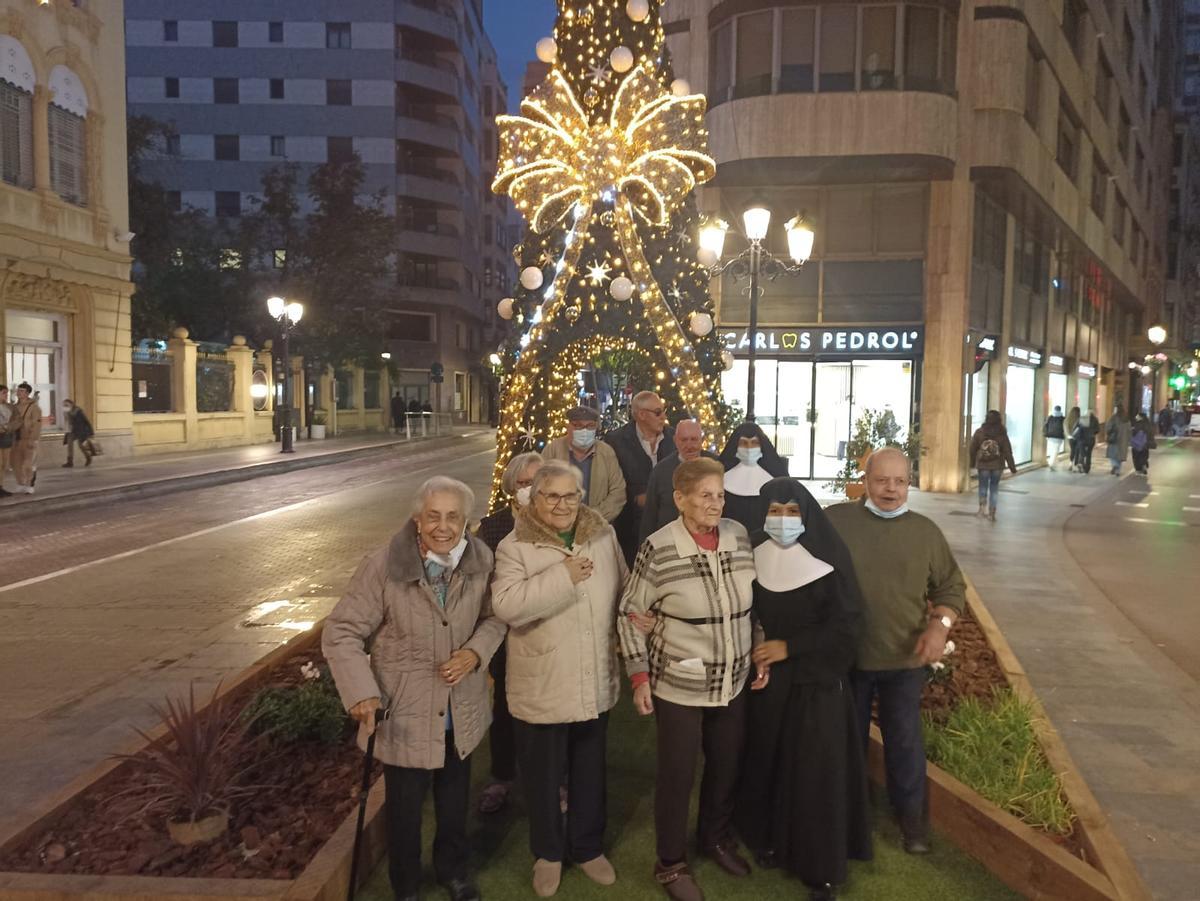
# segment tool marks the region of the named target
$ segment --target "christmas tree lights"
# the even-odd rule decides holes
[[[504,373],[492,507],[503,504],[499,478],[512,454],[539,449],[565,429],[565,411],[578,402],[578,372],[609,350],[635,350],[651,360],[656,383],[637,387],[657,390],[674,416],[690,415],[699,420],[714,443],[721,442],[719,373],[726,366],[713,321],[706,274],[695,258],[695,187],[713,177],[716,165],[708,154],[704,96],[691,94],[672,75],[663,40],[658,1],[560,0],[554,38],[538,41],[538,57],[555,61],[547,78],[524,99],[518,116],[497,116],[501,157],[492,190],[509,195],[531,229],[526,241],[514,250],[523,286],[499,311],[517,325],[502,353]]]

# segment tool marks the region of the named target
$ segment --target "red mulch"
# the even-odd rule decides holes
[[[990,698],[994,689],[1008,687],[1008,682],[982,629],[968,605],[954,625],[950,638],[956,645],[955,652],[948,658],[951,668],[950,677],[943,681],[928,681],[925,687],[921,706],[936,720],[942,721],[961,698],[970,697],[986,700]]]
[[[227,833],[213,842],[187,848],[174,844],[161,817],[127,815],[124,807],[111,803],[115,794],[139,787],[136,772],[115,778],[81,796],[55,825],[16,849],[0,855],[0,870],[33,873],[288,879],[297,877],[336,829],[356,807],[364,757],[354,744],[350,726],[339,744],[302,743],[289,746],[284,757],[266,761],[252,779],[267,786],[235,804]],[[296,653],[277,668],[266,684],[280,686],[300,682],[299,666],[309,661],[324,662],[318,649]],[[251,691],[238,696],[238,708],[250,700]],[[376,763],[375,779],[382,770]]]

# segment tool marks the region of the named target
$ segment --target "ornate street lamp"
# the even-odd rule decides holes
[[[289,356],[289,339],[292,328],[299,323],[303,315],[303,304],[294,301],[290,302],[279,296],[273,296],[267,299],[267,309],[270,316],[278,323],[281,333],[282,359],[284,368],[284,406],[281,418],[281,453],[294,453],[292,426],[293,400],[292,395],[292,375]]]
[[[1147,337],[1150,342],[1156,346],[1162,345],[1167,340],[1167,331],[1165,327],[1156,323],[1147,330]]]
[[[758,309],[761,277],[773,281],[781,275],[798,273],[811,256],[815,237],[813,230],[806,224],[803,214],[796,215],[785,224],[790,262],[780,259],[762,246],[770,226],[771,211],[763,205],[755,205],[743,211],[743,230],[749,246],[739,254],[723,264],[721,260],[729,224],[718,218],[711,219],[701,230],[699,237],[700,250],[698,256],[711,279],[729,272],[735,281],[749,276],[749,340],[746,419],[754,420]]]

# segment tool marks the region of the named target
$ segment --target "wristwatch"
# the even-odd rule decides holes
[[[953,625],[953,621],[948,615],[942,615],[939,617],[931,617],[930,622],[938,622],[949,631]]]

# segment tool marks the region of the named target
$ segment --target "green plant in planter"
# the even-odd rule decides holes
[[[312,410],[311,421],[313,425],[325,425],[327,421],[327,412],[323,409],[316,408]]]
[[[902,439],[904,429],[889,409],[880,411],[868,409],[862,412],[855,424],[854,433],[845,450],[845,461],[842,469],[834,479],[824,486],[829,490],[843,494],[847,492],[847,485],[861,481],[863,474],[860,463],[870,451],[889,446],[900,448],[913,461],[914,471],[924,450],[920,442],[919,427],[915,424]]]
[[[301,668],[305,679],[296,686],[265,688],[257,693],[243,714],[243,718],[252,722],[255,732],[268,736],[271,740],[287,744],[304,741],[337,742],[344,734],[349,721],[330,675],[311,662]]]

